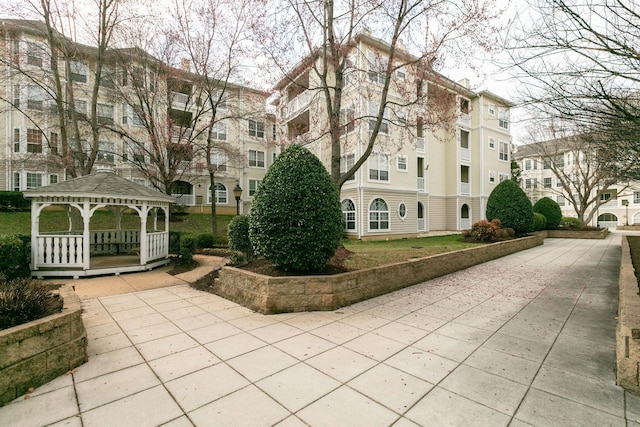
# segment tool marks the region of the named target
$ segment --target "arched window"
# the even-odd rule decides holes
[[[369,230],[389,230],[389,212],[387,203],[381,198],[375,198],[371,203],[369,209]]]
[[[424,206],[422,202],[418,202],[417,208],[418,224],[418,231],[425,231],[426,227],[425,221],[424,210]]]
[[[227,188],[221,183],[215,183],[215,190],[216,204],[227,204],[228,202],[228,195]],[[208,191],[208,203],[211,203],[211,195],[212,195],[211,191]],[[210,190],[211,186],[209,186]]]
[[[342,214],[343,212],[343,225],[345,231],[352,231],[356,230],[356,209],[354,204],[352,200],[348,199],[344,199],[341,204]]]

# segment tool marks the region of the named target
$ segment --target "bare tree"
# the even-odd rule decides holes
[[[336,1],[288,0],[269,3],[260,20],[259,42],[269,55],[270,63],[285,76],[281,86],[292,83],[299,86],[299,92],[306,91],[323,104],[322,117],[316,119],[323,129],[315,138],[330,138],[331,174],[339,189],[367,159],[371,153],[381,128],[391,123],[407,125],[409,120],[416,122],[400,112],[412,105],[422,106],[425,113],[421,124],[424,128],[450,125],[457,109],[451,83],[436,72],[446,59],[467,59],[473,49],[488,49],[492,45],[493,19],[500,14],[492,1],[455,2],[406,0]],[[343,146],[341,136],[345,127],[358,123],[371,123],[371,131],[362,154],[348,170],[341,172],[340,165]],[[350,82],[361,88],[365,88],[353,80],[368,78],[369,72],[381,85],[377,90],[362,94],[377,108],[356,115],[342,114],[345,90]],[[365,65],[353,60],[359,41],[368,31],[379,34],[379,40],[385,44],[385,55],[369,59]],[[397,86],[392,77],[398,73],[412,73],[405,78],[412,84]],[[392,90],[404,94],[402,101],[392,100],[389,94]],[[308,67],[312,76],[300,81],[300,72]]]
[[[533,158],[525,161],[535,162],[540,158],[540,164],[531,165],[536,169],[546,169],[551,171],[555,178],[556,183],[542,190],[564,197],[573,208],[582,225],[589,224],[600,207],[607,201],[602,195],[608,192],[613,186],[617,187],[618,192],[622,192],[629,187],[629,169],[620,164],[617,160],[616,155],[603,148],[602,136],[597,134],[567,135],[562,128],[555,129],[553,125],[546,127],[544,137],[539,128],[532,134],[533,139],[541,142],[530,143],[519,148],[519,156]],[[530,196],[541,192],[536,187],[542,183],[530,182],[525,184],[525,190]]]
[[[538,0],[533,2],[528,14],[524,10],[513,23],[508,46],[517,76],[523,82],[520,86],[522,99],[535,119],[543,122],[549,118],[555,118],[571,124],[575,132],[597,134],[604,147],[617,147],[615,151],[623,156],[618,161],[637,161],[639,152],[638,145],[629,135],[640,130],[640,62],[640,3],[636,0],[591,1],[585,2],[574,0]]]

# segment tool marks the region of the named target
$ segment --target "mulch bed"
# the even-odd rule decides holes
[[[640,236],[627,236],[628,241],[630,249],[630,254],[633,266],[634,266],[635,274],[639,284],[640,282]]]

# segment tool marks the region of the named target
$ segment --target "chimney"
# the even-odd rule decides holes
[[[191,61],[187,58],[182,58],[181,60],[181,64],[180,68],[184,71],[185,71],[189,72],[191,69]]]
[[[467,89],[470,89],[470,80],[467,78],[465,78],[458,81],[459,86],[460,85]]]

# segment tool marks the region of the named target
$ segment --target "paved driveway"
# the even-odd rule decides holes
[[[138,426],[270,426],[387,426],[444,425],[631,426],[640,421],[640,400],[615,385],[614,356],[620,235],[610,235],[605,241],[546,239],[545,245],[332,312],[318,312],[263,316],[210,294],[199,292],[183,285],[84,301],[90,360],[74,372],[37,389],[31,397],[0,408],[0,425]]]

